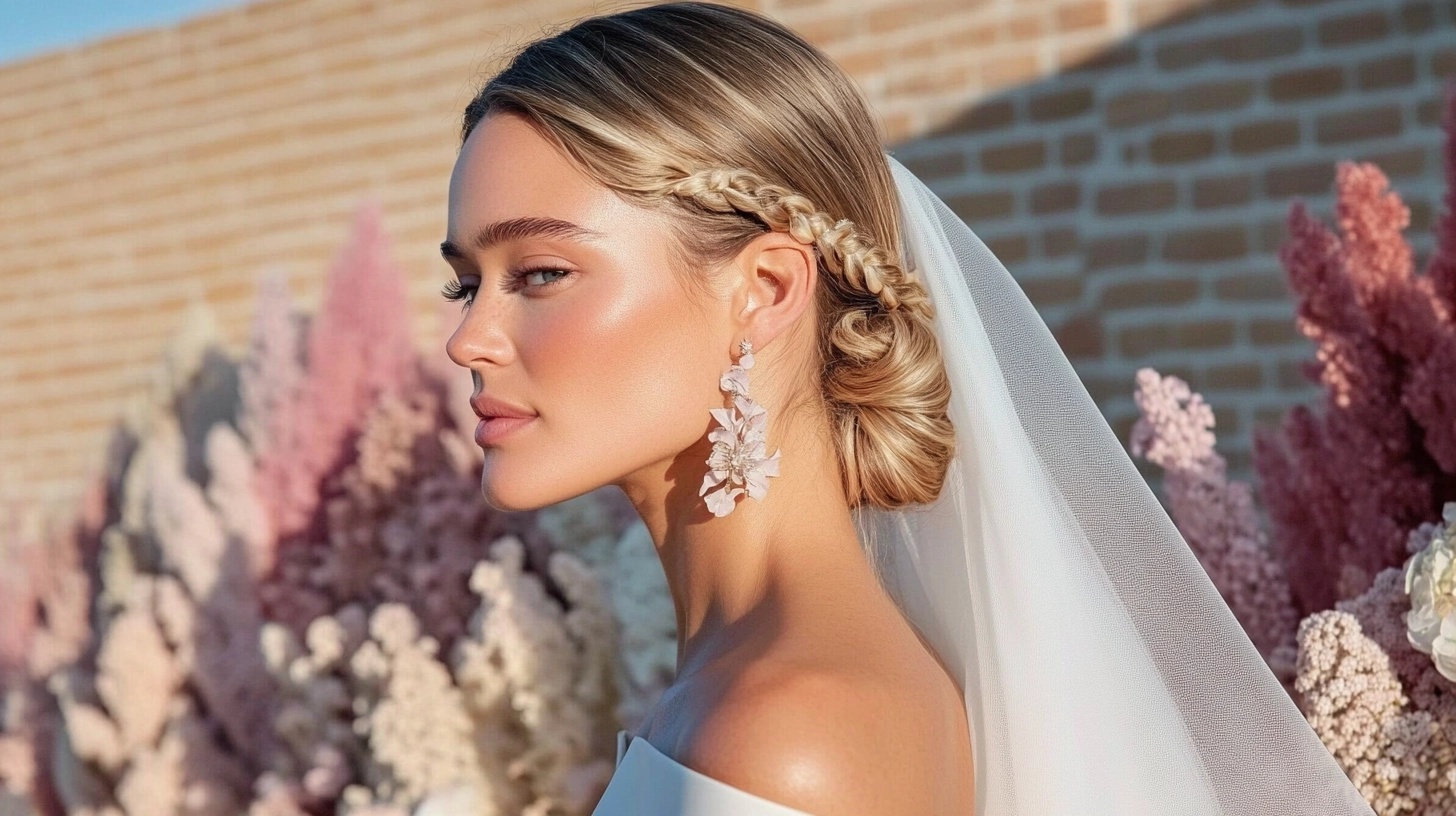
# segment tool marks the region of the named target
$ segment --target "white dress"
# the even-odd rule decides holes
[[[624,730],[618,732],[616,769],[591,816],[813,816],[807,813],[752,794],[685,766],[663,753],[645,739],[633,737]]]

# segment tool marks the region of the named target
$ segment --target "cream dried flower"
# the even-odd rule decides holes
[[[1443,508],[1444,529],[1435,533],[1425,548],[1411,555],[1405,563],[1405,591],[1410,596],[1411,610],[1404,615],[1409,643],[1416,649],[1431,656],[1437,671],[1449,680],[1456,681],[1456,502],[1446,502]]]
[[[736,496],[745,493],[758,501],[767,493],[767,477],[779,475],[780,450],[767,457],[765,434],[767,410],[747,396],[748,380],[746,370],[753,366],[753,355],[747,351],[721,378],[720,388],[733,396],[734,409],[715,408],[709,410],[720,426],[709,433],[709,440],[713,442],[713,450],[707,460],[710,470],[705,476],[698,495],[705,497],[708,508],[717,517],[725,516],[734,509]]]

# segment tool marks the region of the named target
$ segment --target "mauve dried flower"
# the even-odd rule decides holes
[[[1309,614],[1362,591],[1381,570],[1403,563],[1408,532],[1437,513],[1442,502],[1452,498],[1451,475],[1456,468],[1456,375],[1456,263],[1456,106],[1456,83],[1445,96],[1446,211],[1436,227],[1437,246],[1424,275],[1415,274],[1412,252],[1402,232],[1410,223],[1410,212],[1376,164],[1341,161],[1335,171],[1337,234],[1324,226],[1298,200],[1291,205],[1288,219],[1289,239],[1279,253],[1296,301],[1298,329],[1315,343],[1315,358],[1303,364],[1304,375],[1325,387],[1324,411],[1296,405],[1278,430],[1255,429],[1254,460],[1273,533],[1286,562],[1294,596],[1301,613]]]
[[[1252,490],[1246,483],[1227,480],[1225,459],[1214,449],[1214,415],[1209,405],[1180,378],[1160,375],[1150,367],[1139,370],[1134,398],[1142,414],[1132,429],[1131,452],[1165,468],[1164,486],[1171,516],[1193,552],[1277,677],[1284,683],[1292,682],[1297,649],[1295,636],[1299,618],[1292,601],[1287,577],[1282,564],[1273,554],[1255,513]]]

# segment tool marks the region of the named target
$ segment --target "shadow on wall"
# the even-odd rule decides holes
[[[966,220],[1006,264],[1045,319],[1123,443],[1137,414],[1132,399],[1135,371],[1146,364],[1183,378],[1206,396],[1219,418],[1219,449],[1229,460],[1231,477],[1249,478],[1251,427],[1275,423],[1289,405],[1307,401],[1316,390],[1298,371],[1298,362],[1313,356],[1313,346],[1298,333],[1278,256],[1289,203],[1299,196],[1325,219],[1332,219],[1334,167],[1339,160],[1375,161],[1413,211],[1409,236],[1423,269],[1442,187],[1440,97],[1442,79],[1456,77],[1456,1],[1371,3],[1310,0],[1218,0],[1139,32],[1062,73],[987,98],[933,132],[890,149]],[[1145,477],[1156,471],[1139,459]]]

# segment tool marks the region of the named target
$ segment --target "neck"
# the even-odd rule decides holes
[[[732,648],[762,646],[767,638],[810,620],[843,621],[845,616],[861,612],[880,591],[871,567],[862,551],[841,482],[835,455],[823,435],[786,428],[770,435],[767,451],[781,450],[781,475],[769,479],[769,491],[762,501],[740,496],[732,513],[714,518],[697,492],[711,445],[696,446],[677,457],[661,476],[622,486],[647,526],[656,547],[674,603],[678,637],[678,680],[692,674]],[[640,486],[649,482],[661,487],[655,493]],[[772,437],[793,441],[781,448]]]

